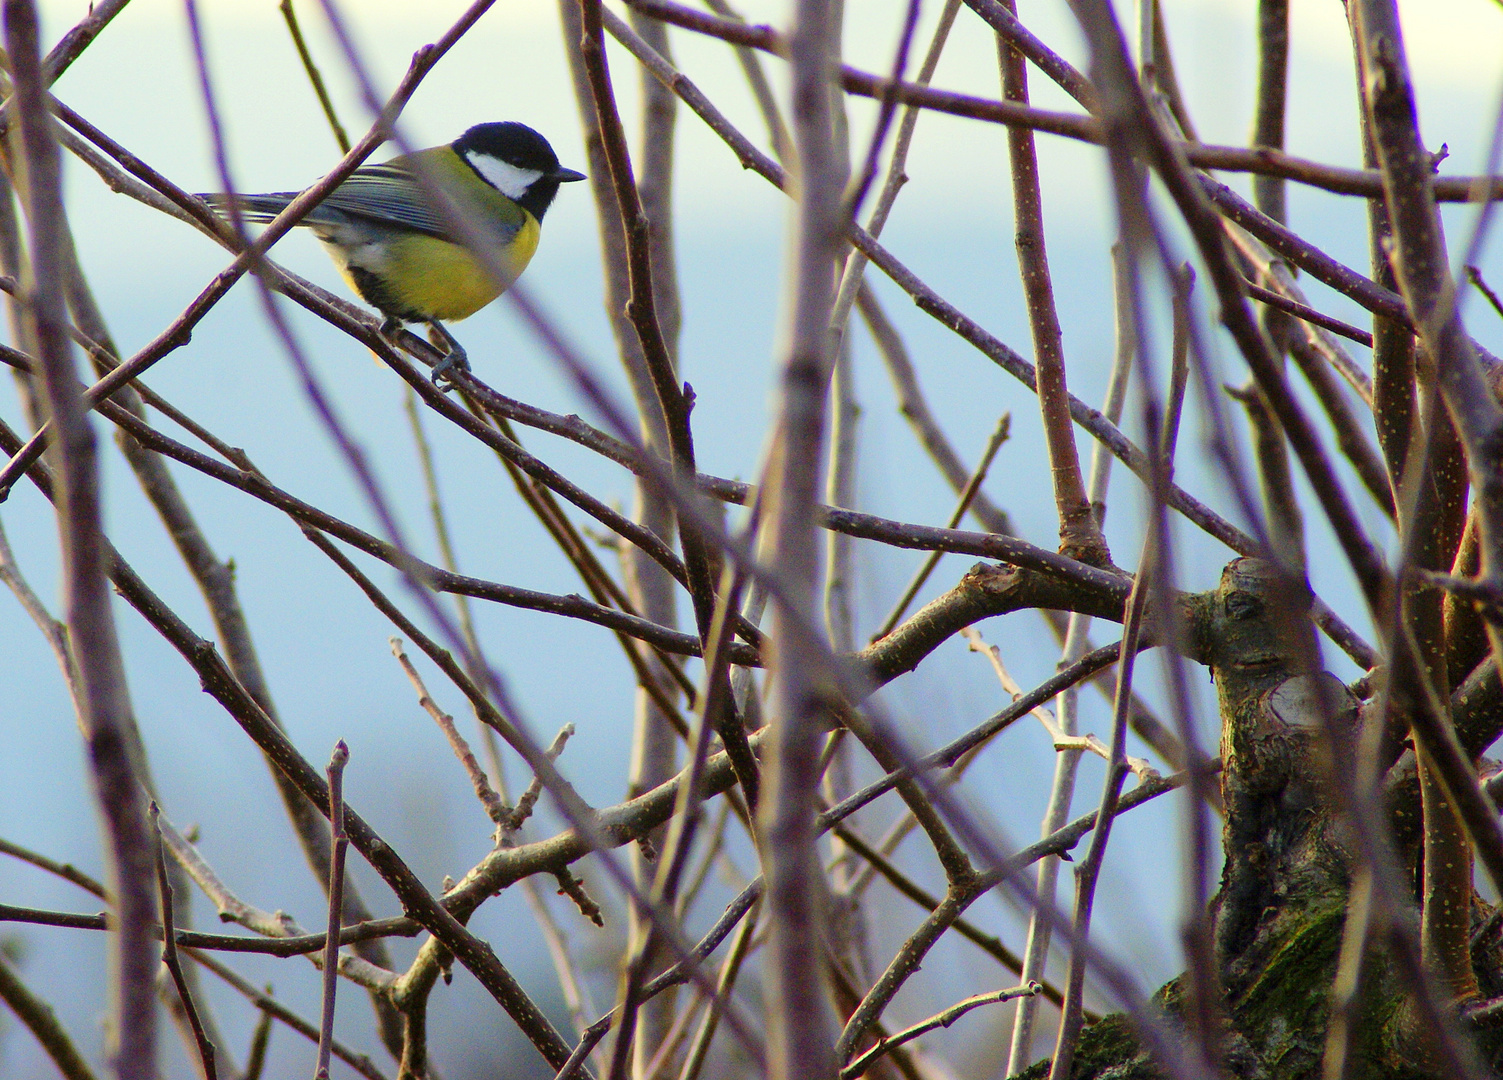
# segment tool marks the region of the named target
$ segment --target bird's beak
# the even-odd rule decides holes
[[[568,168],[559,167],[547,176],[548,178],[556,180],[560,182],[571,182],[584,180],[587,178],[585,174]]]

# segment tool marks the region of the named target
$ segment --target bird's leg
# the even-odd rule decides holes
[[[435,347],[445,350],[431,372],[432,381],[442,390],[452,389],[452,385],[447,375],[455,370],[468,371],[469,367],[466,351],[438,320],[430,320],[429,325],[429,340]],[[388,316],[380,325],[378,333],[395,347],[405,352],[413,351],[401,343],[398,336],[404,327],[403,320]]]
[[[410,353],[409,349],[402,343],[399,336],[403,329],[403,322],[395,317],[387,316],[380,325],[378,329],[378,335],[384,339],[394,348],[400,351]]]
[[[447,354],[433,367],[431,375],[432,381],[443,390],[452,386],[449,376],[451,372],[470,370],[466,351],[438,320],[430,320],[428,324],[430,329],[429,339],[436,346],[443,345],[447,346]]]

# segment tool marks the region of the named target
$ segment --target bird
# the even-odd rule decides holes
[[[442,323],[464,319],[496,299],[525,269],[537,248],[541,223],[561,184],[586,179],[585,174],[562,166],[546,137],[520,122],[510,121],[474,125],[452,142],[357,168],[301,220],[327,251],[350,286],[384,317],[380,333],[389,337],[405,323],[426,323],[436,346],[441,341],[448,350],[432,370],[434,384],[448,386],[452,372],[469,370],[467,353]],[[274,219],[300,192],[200,196],[222,212],[236,210],[244,221],[263,224]],[[448,198],[453,210],[436,205],[431,193],[436,190]],[[465,229],[453,228],[455,214]]]

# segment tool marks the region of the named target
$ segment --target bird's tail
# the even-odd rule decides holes
[[[232,203],[237,208],[242,218],[249,223],[262,224],[271,222],[300,192],[282,192],[250,195],[244,194],[231,195],[220,193],[207,193],[197,195],[225,216],[229,216]]]

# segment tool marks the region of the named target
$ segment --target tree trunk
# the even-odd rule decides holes
[[[1306,614],[1286,602],[1293,591],[1268,563],[1242,558],[1228,565],[1216,591],[1190,598],[1188,621],[1217,683],[1222,730],[1225,863],[1219,893],[1213,900],[1225,1057],[1232,1077],[1295,1080],[1321,1077],[1351,888],[1331,778],[1351,782],[1351,767],[1328,754],[1334,724],[1358,740],[1362,734],[1357,701],[1335,677],[1314,665],[1315,643]],[[1346,1076],[1390,1080],[1438,1075],[1427,1063],[1426,1047],[1415,1043],[1407,993],[1400,989],[1382,934],[1372,933],[1351,1010],[1352,1034]],[[1110,1076],[1115,1080],[1162,1076],[1142,1050],[1125,1016],[1114,1013],[1082,1033],[1071,1080]],[[1503,991],[1503,913],[1474,895],[1472,907],[1472,962],[1484,996]],[[1470,1027],[1479,1054],[1494,1074],[1503,1069],[1503,1033],[1478,1022]],[[1419,795],[1411,764],[1389,784],[1391,809],[1415,814]],[[1162,987],[1156,998],[1174,1023],[1184,1002],[1180,978]],[[1030,1079],[1046,1076],[1049,1063],[1041,1061],[1021,1075]]]

